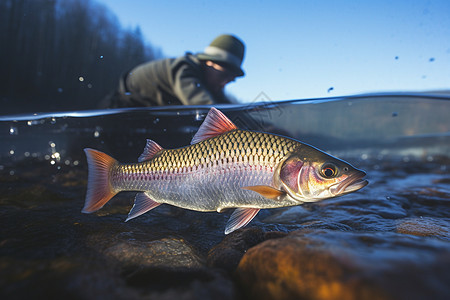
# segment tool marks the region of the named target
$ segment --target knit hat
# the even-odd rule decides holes
[[[235,36],[231,35],[225,35],[225,34],[217,37],[213,40],[209,46],[204,49],[203,53],[197,54],[198,59],[203,60],[210,60],[214,62],[220,63],[224,63],[233,71],[239,76],[244,76],[244,72],[241,68],[241,65],[244,58],[245,46],[243,42]]]

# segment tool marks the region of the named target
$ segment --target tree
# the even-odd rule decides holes
[[[121,74],[139,63],[155,59],[157,55],[151,46],[146,44],[139,28],[129,29],[122,29],[117,19],[105,6],[91,0],[2,0],[0,4],[0,59],[1,76],[0,85],[0,96],[3,113],[64,110],[92,109],[97,107],[97,103],[115,86]]]

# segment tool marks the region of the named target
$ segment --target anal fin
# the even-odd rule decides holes
[[[228,234],[238,229],[247,225],[256,215],[259,211],[261,209],[255,208],[237,208],[232,214],[226,226],[225,233],[226,234]]]
[[[162,203],[159,203],[151,199],[150,196],[145,193],[138,193],[135,198],[135,201],[133,206],[129,213],[127,218],[125,222],[126,222],[143,214],[160,205]]]

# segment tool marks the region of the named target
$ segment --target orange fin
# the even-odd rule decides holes
[[[147,212],[156,207],[160,205],[161,204],[151,199],[149,195],[145,193],[138,193],[135,198],[134,204],[128,215],[128,216],[125,222],[126,222]]]
[[[103,207],[116,193],[112,188],[109,179],[110,170],[117,162],[115,159],[104,153],[93,149],[86,148],[84,150],[87,158],[88,166],[88,181],[86,198],[84,207],[82,210],[83,213],[91,213],[96,211]]]
[[[152,158],[159,152],[164,149],[160,146],[160,145],[153,141],[154,140],[147,139],[147,142],[143,152],[138,159],[138,162],[141,162],[149,160]]]
[[[237,129],[237,127],[220,111],[213,107],[212,107],[208,113],[204,121],[197,132],[194,136],[191,142],[191,145],[200,142],[209,138],[214,137],[227,132]]]
[[[281,196],[285,195],[285,192],[279,190],[269,186],[261,185],[257,185],[259,186],[250,186],[242,187],[242,189],[250,190],[258,193],[264,197],[270,199],[276,199]]]
[[[237,208],[233,213],[230,218],[226,226],[225,233],[226,234],[228,234],[238,229],[247,225],[256,215],[259,211],[261,209],[255,208]]]

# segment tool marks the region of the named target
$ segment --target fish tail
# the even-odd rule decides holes
[[[115,191],[111,185],[110,180],[110,169],[118,163],[115,159],[104,153],[90,148],[84,149],[87,158],[88,166],[88,177],[87,192],[84,206],[82,210],[83,213],[92,213],[102,208],[118,191]]]

